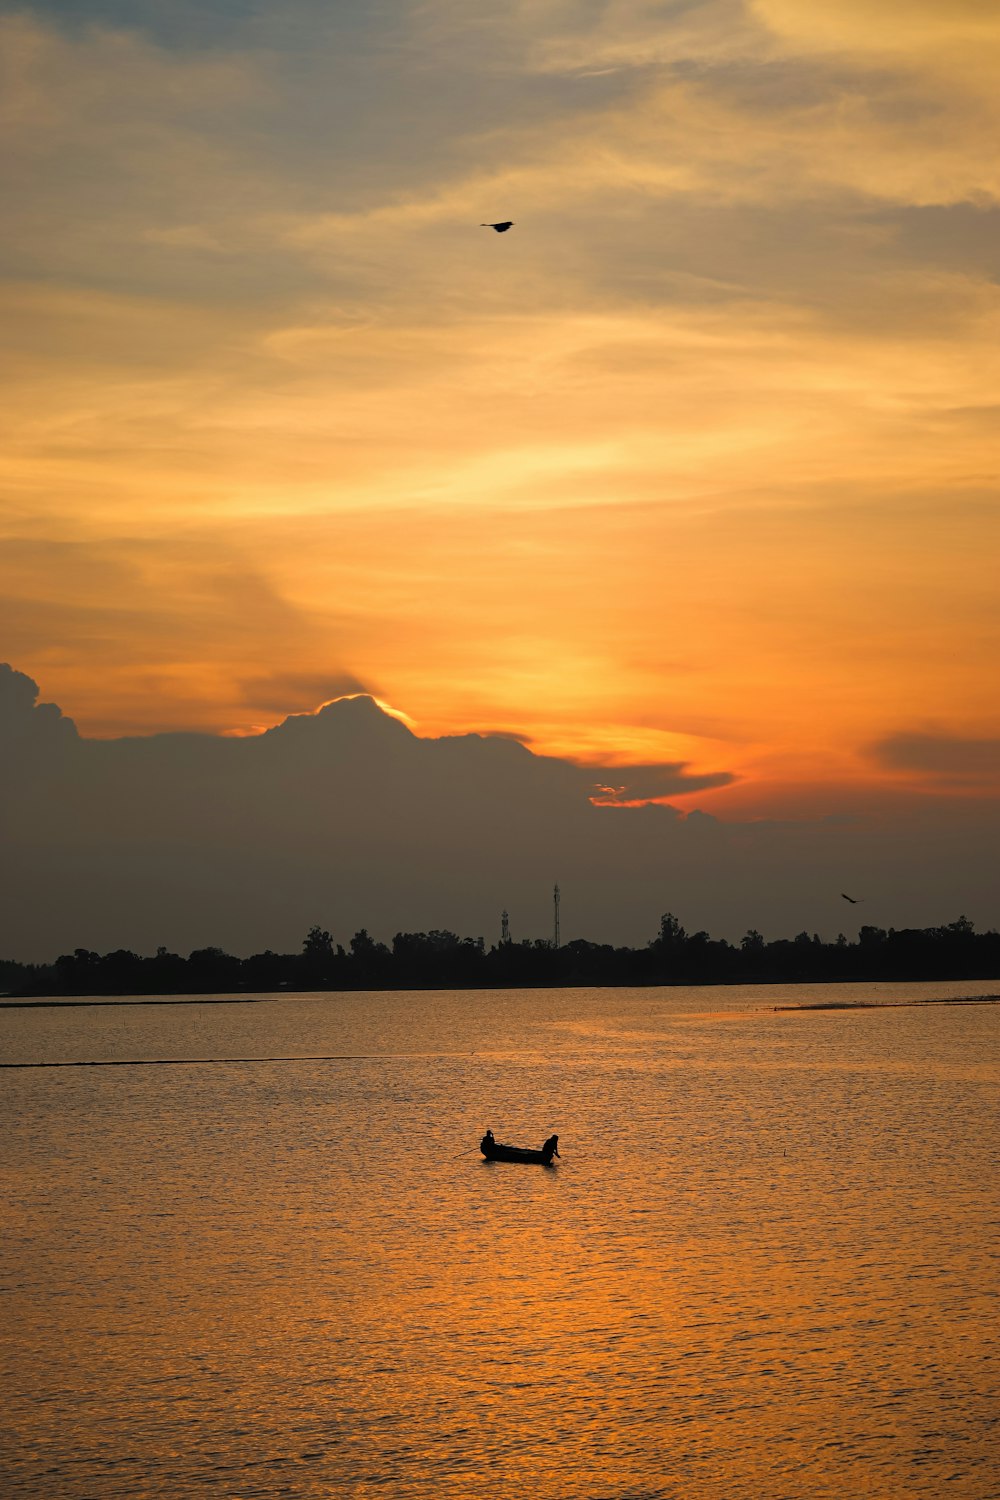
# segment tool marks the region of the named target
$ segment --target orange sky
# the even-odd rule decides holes
[[[28,5],[0,16],[7,67],[3,190],[8,219],[0,296],[6,333],[0,565],[4,599],[0,652],[93,736],[187,727],[246,732],[350,690],[369,689],[408,714],[418,731],[508,730],[540,749],[587,760],[686,760],[696,772],[733,772],[735,785],[685,799],[720,816],[817,815],[896,798],[993,796],[1000,789],[997,601],[1000,294],[997,282],[1000,13],[991,0],[843,0],[820,8],[791,1],[502,5],[481,16],[441,0],[394,10],[293,2],[271,21],[239,3],[208,4],[199,20],[109,3]],[[477,226],[507,216],[517,222],[503,237]]]

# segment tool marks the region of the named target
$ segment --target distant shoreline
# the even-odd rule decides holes
[[[319,926],[310,928],[298,953],[277,953],[268,949],[240,959],[215,946],[194,950],[185,958],[161,945],[150,958],[122,948],[103,954],[79,947],[42,966],[0,958],[0,993],[8,1002],[68,998],[106,1004],[113,996],[181,1004],[175,997],[226,996],[231,1004],[253,996],[374,991],[483,990],[812,984],[953,983],[960,981],[991,987],[1000,984],[1000,931],[977,932],[965,917],[932,928],[898,930],[862,925],[855,943],[841,935],[832,943],[806,932],[768,942],[753,928],[735,945],[700,931],[689,935],[672,912],[661,916],[658,935],[641,947],[618,947],[577,937],[564,944],[552,939],[506,940],[487,949],[483,938],[464,938],[446,929],[395,934],[390,948],[361,928],[345,947]]]
[[[326,996],[330,998],[347,994],[399,993],[400,987],[383,990],[289,990],[283,994],[203,995],[90,997],[0,998],[0,1009],[48,1009],[140,1006],[265,1004],[296,996]],[[949,1005],[1000,1005],[1000,994],[982,994],[977,996],[921,998],[905,1000],[844,1000],[818,1001],[763,1007],[782,1013],[867,1010]],[[515,986],[510,988],[566,989],[583,988],[614,989],[632,988],[681,989],[727,989],[755,986],[740,984],[714,983],[675,985],[561,985]],[[405,988],[415,993],[436,991],[478,993],[475,987],[451,986],[414,986]],[[777,984],[762,982],[759,988],[793,986],[801,981],[788,981]],[[890,981],[880,980],[876,983],[910,983],[927,982],[910,980]]]
[[[159,1006],[205,1004],[241,1004],[272,1003],[279,997],[273,994],[217,995],[183,994],[185,995],[153,997],[146,996],[138,997],[124,996],[99,998],[81,997],[52,997],[35,999],[0,997],[0,1009],[37,1008],[108,1007],[130,1005]]]

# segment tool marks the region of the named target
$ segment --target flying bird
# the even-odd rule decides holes
[[[843,899],[851,904],[859,904],[859,901],[863,898],[853,898],[845,893],[841,893]]]
[[[501,221],[493,223],[483,223],[478,227],[490,227],[499,233],[503,233],[510,229],[513,225],[514,221]]]

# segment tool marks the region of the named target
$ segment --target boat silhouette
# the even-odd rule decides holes
[[[492,1130],[488,1130],[480,1142],[480,1149],[484,1158],[489,1161],[500,1161],[551,1165],[553,1156],[558,1157],[558,1136],[554,1134],[548,1138],[540,1149],[534,1149],[509,1145],[497,1142],[493,1135]]]

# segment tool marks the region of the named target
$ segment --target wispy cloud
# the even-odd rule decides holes
[[[311,683],[374,682],[433,731],[496,725],[581,759],[688,761],[706,776],[721,737],[742,780],[715,798],[751,798],[764,782],[889,783],[912,773],[864,749],[923,719],[929,694],[963,734],[996,735],[994,698],[980,689],[996,640],[988,605],[995,526],[995,410],[1000,401],[1000,301],[994,265],[998,187],[995,8],[966,1],[806,6],[790,0],[511,4],[483,11],[449,0],[390,7],[292,3],[278,17],[251,6],[79,10],[31,5],[0,20],[10,71],[3,97],[5,237],[0,295],[11,354],[4,370],[3,532],[10,632],[22,662],[86,703],[81,720],[103,732],[170,723],[248,729]],[[503,238],[478,226],[501,215],[517,222]]]

